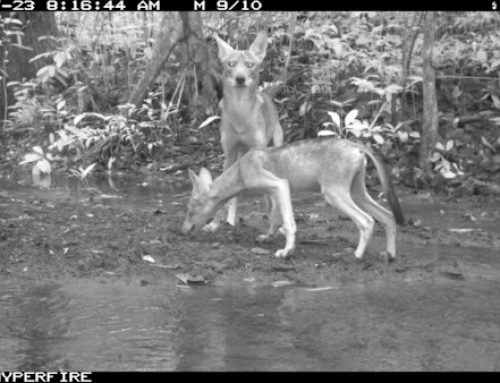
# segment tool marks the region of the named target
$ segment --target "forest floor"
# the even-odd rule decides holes
[[[105,279],[136,278],[145,284],[163,280],[176,280],[180,283],[196,283],[209,284],[227,281],[249,281],[259,283],[291,283],[316,287],[331,281],[368,281],[376,279],[413,280],[440,278],[463,279],[469,274],[486,275],[500,269],[500,212],[496,207],[499,201],[483,197],[470,197],[452,201],[425,193],[416,194],[408,190],[400,192],[407,222],[398,232],[398,255],[396,261],[388,263],[381,253],[384,249],[385,233],[379,224],[361,262],[352,255],[359,236],[353,223],[327,207],[320,195],[294,196],[294,209],[298,227],[296,252],[288,259],[277,259],[273,253],[284,244],[284,237],[278,236],[271,243],[259,244],[254,239],[267,228],[261,210],[259,196],[245,196],[241,199],[240,222],[235,228],[225,224],[217,232],[185,237],[180,231],[189,191],[172,195],[168,201],[173,208],[155,206],[152,199],[140,207],[127,204],[110,204],[99,198],[54,198],[53,194],[3,178],[0,183],[0,277],[4,279],[24,279],[101,278]]]

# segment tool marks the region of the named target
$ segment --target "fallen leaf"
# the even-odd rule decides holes
[[[269,250],[257,247],[255,247],[250,250],[250,251],[255,254],[262,255],[266,255],[272,253]]]
[[[452,266],[444,266],[438,269],[439,273],[446,277],[450,279],[459,280],[465,280],[465,278],[461,271],[458,267]]]
[[[179,264],[152,264],[152,266],[153,266],[169,270],[172,270],[177,269],[181,267]]]
[[[294,282],[287,280],[280,280],[278,281],[272,282],[271,285],[276,288],[277,287],[285,286],[294,284]]]
[[[333,287],[331,286],[324,286],[326,287],[323,287],[311,288],[305,290],[309,292],[314,292],[325,291],[333,289]]]
[[[463,215],[463,218],[467,219],[471,221],[476,221],[476,218],[471,214],[467,213]]]
[[[152,263],[156,263],[156,260],[155,262],[154,258],[149,255],[144,255],[143,257],[142,255],[142,260],[148,262]]]
[[[206,280],[201,275],[195,276],[190,275],[192,274],[187,273],[184,273],[180,274],[176,274],[176,278],[181,282],[186,285],[191,284],[202,284],[206,283]]]
[[[481,231],[481,229],[467,228],[451,228],[447,230],[451,231],[449,232],[460,233],[466,233],[476,231]]]
[[[201,129],[207,126],[212,123],[212,122],[217,120],[221,118],[218,116],[210,116],[212,117],[208,117],[205,121],[202,122],[198,128],[199,129]]]
[[[336,133],[331,130],[322,130],[317,133],[318,138],[319,137],[324,136],[336,135],[334,134]]]

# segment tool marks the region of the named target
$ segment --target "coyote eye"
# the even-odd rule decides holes
[[[253,68],[255,65],[253,62],[249,61],[248,61],[245,63],[248,68]]]
[[[233,60],[228,62],[228,66],[231,67],[231,68],[236,66],[237,65],[237,61]]]

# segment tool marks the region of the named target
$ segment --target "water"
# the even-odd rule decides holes
[[[92,196],[95,203],[118,206],[130,209],[149,209],[156,208],[166,212],[177,212],[183,210],[188,196],[191,191],[191,184],[184,176],[141,175],[116,175],[112,176],[102,175],[90,175],[87,179],[88,187],[85,187],[81,181],[75,177],[60,173],[43,177],[35,177],[26,172],[16,172],[10,177],[12,180],[33,187],[24,191],[16,189],[15,194],[19,196],[25,194],[49,200],[69,200],[75,202],[85,200]]]
[[[166,371],[221,370],[225,371],[356,370],[500,370],[500,282],[493,280],[452,281],[444,280],[416,283],[379,281],[367,284],[341,284],[329,286],[330,290],[316,291],[298,287],[278,287],[247,285],[189,288],[173,286],[140,286],[136,283],[81,281],[63,284],[1,283],[0,289],[0,370],[52,370],[58,368],[70,370]]]
[[[293,285],[276,288],[243,282],[231,285],[189,288],[172,285],[141,285],[135,282],[78,280],[61,282],[0,281],[0,370],[33,370],[194,371],[198,370],[235,371],[310,371],[415,370],[419,371],[466,370],[500,370],[500,270],[498,266],[498,248],[462,247],[432,243],[424,244],[401,232],[400,251],[413,257],[426,253],[432,259],[456,259],[458,274],[445,268],[426,280],[406,278],[397,282],[380,279],[370,283],[333,283],[320,292]],[[106,180],[96,183],[102,194],[113,196],[99,202],[121,205],[131,209],[159,208],[167,212],[183,211],[190,187],[184,182],[170,183],[160,180],[117,178],[113,183]],[[468,229],[497,233],[500,228],[497,210],[484,208],[488,215],[480,217],[481,209],[474,210],[478,220],[468,221],[462,218],[468,207],[439,206],[425,201],[418,203],[414,201],[406,205],[407,214],[432,227]],[[47,191],[33,190],[27,192],[46,198],[82,198],[86,192],[73,181],[62,180]],[[242,204],[252,210],[252,200]],[[306,204],[322,203],[320,197]],[[461,234],[460,238],[465,242],[468,234]],[[374,237],[375,245],[383,239]]]

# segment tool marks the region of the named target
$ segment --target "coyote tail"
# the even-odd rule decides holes
[[[375,166],[379,176],[382,186],[383,190],[385,194],[392,211],[394,213],[395,219],[398,225],[404,225],[404,216],[397,196],[395,190],[393,183],[387,172],[387,170],[382,160],[371,150],[364,146],[360,146],[360,150],[367,154],[373,162]]]

